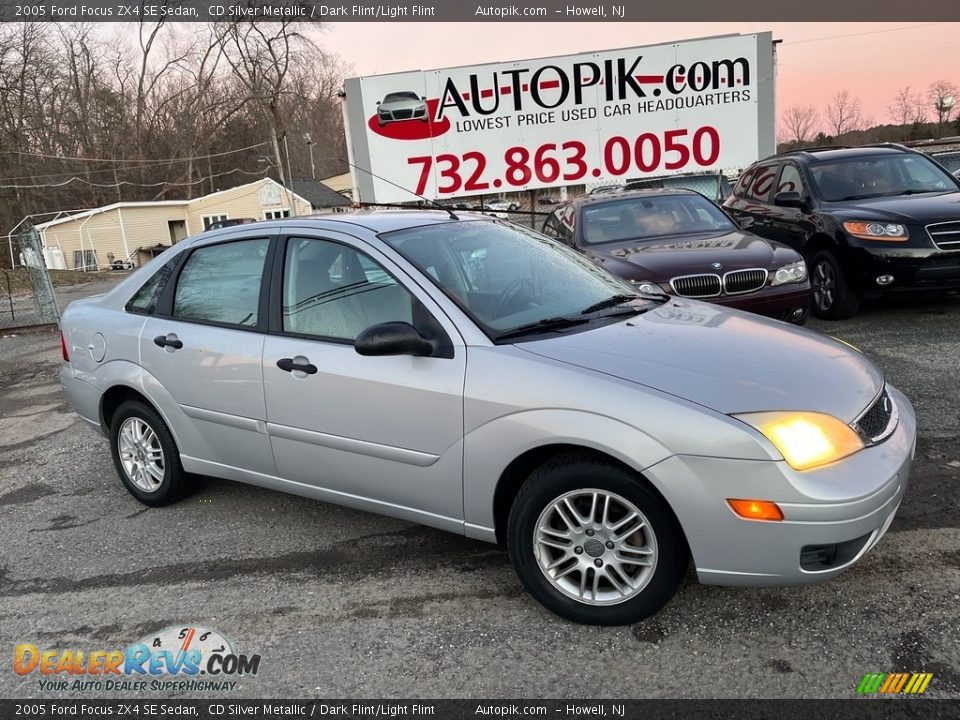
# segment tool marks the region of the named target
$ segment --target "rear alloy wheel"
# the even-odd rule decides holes
[[[167,426],[153,409],[138,401],[127,401],[120,405],[113,416],[110,435],[111,453],[120,478],[127,490],[142,503],[149,506],[161,506],[173,502],[183,495],[188,481],[188,475],[183,469],[176,444]]]
[[[860,304],[860,295],[848,285],[844,274],[834,254],[828,250],[819,250],[812,258],[809,263],[813,295],[812,308],[815,315],[820,318],[834,320],[846,319],[856,314]]]
[[[507,533],[511,558],[524,585],[532,595],[554,613],[576,622],[603,625],[620,625],[636,622],[658,611],[673,596],[687,568],[688,554],[684,537],[672,512],[655,492],[626,469],[581,455],[569,455],[556,458],[535,472],[522,487],[511,510]]]

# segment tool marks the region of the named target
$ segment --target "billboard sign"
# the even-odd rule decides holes
[[[355,166],[355,180],[362,202],[396,202],[416,199],[409,190],[433,199],[602,182],[615,182],[636,177],[741,168],[774,151],[774,53],[771,33],[717,37],[650,46],[531,60],[356,78],[345,81],[348,134]]]

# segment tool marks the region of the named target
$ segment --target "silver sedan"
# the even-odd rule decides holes
[[[116,471],[131,494],[147,506],[168,504],[190,490],[194,474],[222,477],[409,520],[506,546],[522,582],[533,596],[556,614],[579,622],[623,625],[658,611],[676,591],[691,561],[701,583],[756,586],[808,583],[831,578],[863,557],[887,531],[906,489],[917,429],[912,406],[861,353],[835,340],[764,318],[694,301],[644,295],[567,247],[523,228],[480,215],[394,211],[283,220],[210,232],[178,243],[105,295],[75,302],[64,312],[61,385],[81,418],[109,438]]]

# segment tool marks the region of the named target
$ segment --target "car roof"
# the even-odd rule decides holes
[[[781,153],[770,157],[761,162],[776,161],[789,158],[802,161],[812,165],[817,163],[862,157],[916,154],[916,151],[900,146],[865,146],[861,147],[811,148]]]
[[[456,211],[456,221],[445,210],[395,209],[391,210],[359,210],[292,217],[256,223],[256,230],[277,230],[282,231],[288,228],[314,227],[318,229],[339,230],[350,233],[350,228],[362,228],[376,234],[418,227],[463,221],[480,221],[491,222],[495,219],[488,215],[464,211]],[[205,243],[216,238],[249,227],[241,225],[207,232],[195,237],[197,241]]]
[[[644,188],[632,190],[626,190],[579,196],[571,201],[574,205],[579,206],[598,204],[630,198],[671,196],[676,195],[691,195],[700,196],[699,193],[685,188]]]

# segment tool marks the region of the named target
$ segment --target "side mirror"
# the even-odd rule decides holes
[[[421,99],[421,101],[427,101],[427,98],[424,96],[422,96]]]
[[[774,205],[778,207],[793,208],[804,210],[807,205],[799,193],[794,191],[777,192],[774,198]]]
[[[405,322],[386,322],[371,326],[362,331],[356,338],[354,344],[357,353],[364,356],[387,356],[398,355],[429,356],[433,354],[434,348],[433,344],[427,340],[411,325]]]
[[[377,101],[376,104],[378,107],[381,103],[381,101]]]

